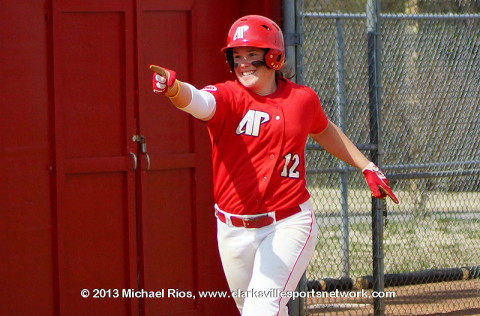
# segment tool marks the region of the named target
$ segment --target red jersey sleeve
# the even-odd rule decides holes
[[[322,107],[318,96],[315,92],[315,91],[308,87],[305,87],[306,89],[311,95],[313,110],[313,117],[309,132],[311,134],[318,134],[325,130],[328,124],[328,119],[324,112],[324,111]]]
[[[201,89],[210,93],[214,96],[216,103],[216,108],[215,113],[212,119],[206,122],[207,126],[211,129],[216,130],[221,129],[225,121],[228,116],[229,111],[231,111],[231,104],[233,104],[233,96],[231,92],[227,86],[228,82],[226,83],[221,83],[213,85],[209,85]]]

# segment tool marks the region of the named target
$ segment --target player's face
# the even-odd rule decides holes
[[[276,88],[275,77],[275,71],[266,67],[264,60],[265,51],[261,48],[249,47],[238,47],[233,49],[233,57],[235,68],[235,73],[240,83],[248,89],[261,95],[267,95],[274,92]]]

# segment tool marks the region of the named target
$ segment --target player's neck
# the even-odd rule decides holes
[[[277,84],[276,80],[271,80],[273,81],[269,81],[268,83],[258,87],[252,87],[250,90],[255,93],[262,96],[266,96],[274,93],[277,89]]]

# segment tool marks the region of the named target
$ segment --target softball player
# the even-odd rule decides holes
[[[284,63],[284,45],[282,31],[273,21],[261,16],[251,15],[240,18],[232,25],[227,38],[227,46],[222,49],[236,79],[206,87],[200,90],[187,83],[177,80],[175,71],[152,65],[154,92],[164,94],[178,108],[205,122],[211,139],[212,151],[215,207],[218,245],[224,271],[231,291],[241,315],[288,315],[287,304],[289,297],[278,294],[294,291],[314,252],[318,231],[310,196],[306,188],[304,146],[309,135],[331,154],[362,171],[374,197],[381,198],[389,196],[395,203],[399,203],[382,172],[359,151],[337,126],[327,119],[316,94],[312,89],[293,83],[282,76],[280,71]]]

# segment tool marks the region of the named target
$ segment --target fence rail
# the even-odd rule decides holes
[[[393,19],[404,20],[438,20],[436,19],[445,20],[455,20],[476,19],[480,19],[480,14],[380,14],[380,18],[383,20]],[[366,19],[367,15],[359,13],[356,14],[352,13],[333,13],[311,12],[306,12],[301,15],[305,18],[332,19]]]

